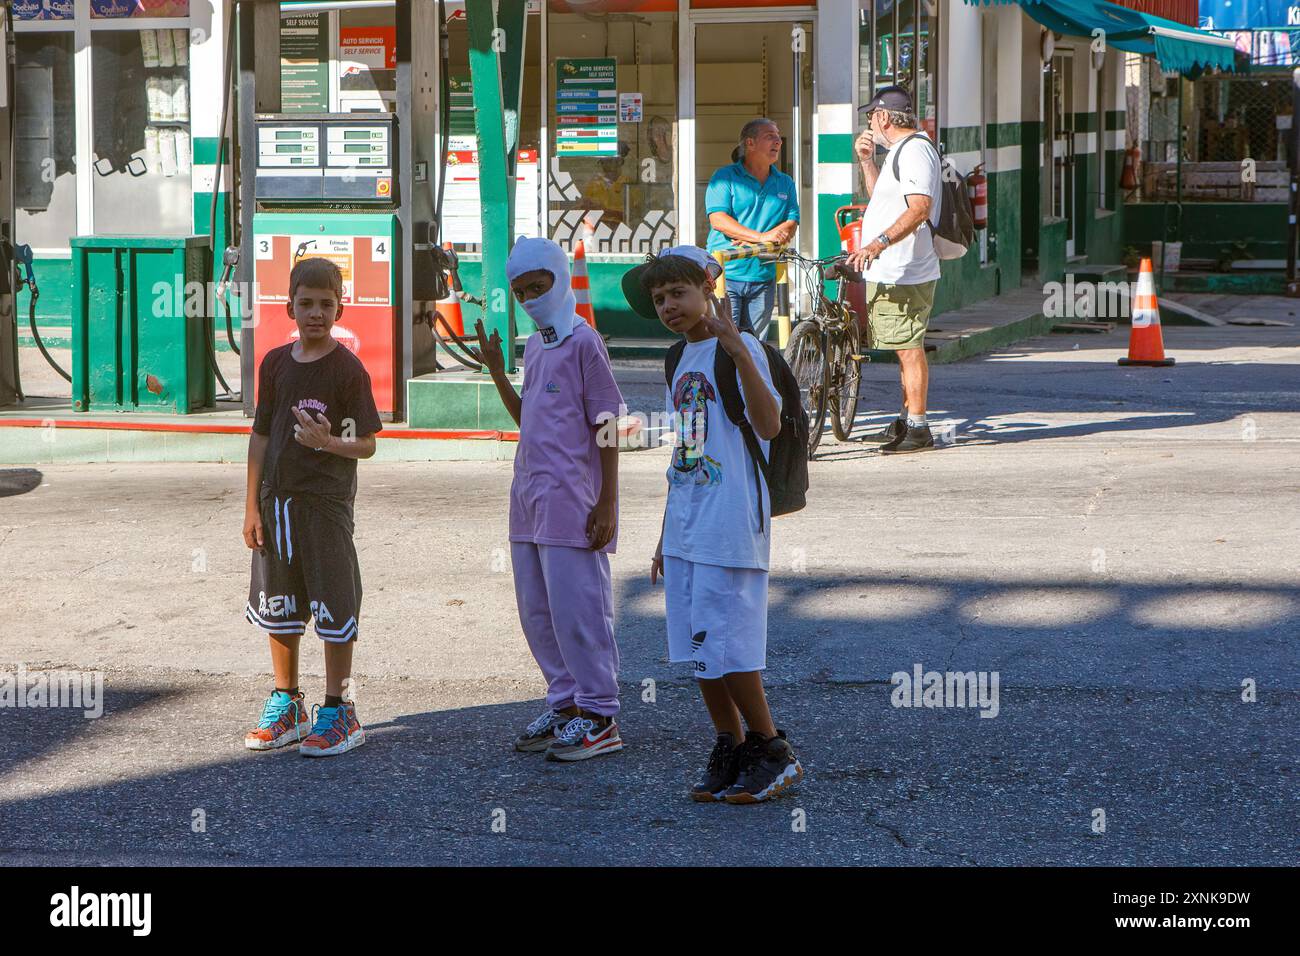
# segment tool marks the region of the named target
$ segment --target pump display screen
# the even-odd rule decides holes
[[[312,126],[295,126],[291,127],[262,127],[258,129],[258,167],[275,167],[295,166],[319,167],[319,128]]]
[[[394,124],[392,117],[359,119],[354,115],[287,116],[280,113],[257,117],[257,197],[259,201],[279,203],[349,201],[394,202],[393,164]]]
[[[385,126],[349,126],[335,127],[326,127],[327,148],[326,155],[326,167],[365,167],[378,169],[391,167],[389,127]]]

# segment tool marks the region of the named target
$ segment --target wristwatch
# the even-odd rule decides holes
[[[880,242],[883,246],[888,247],[891,241],[888,236],[884,232],[878,236],[876,241]]]

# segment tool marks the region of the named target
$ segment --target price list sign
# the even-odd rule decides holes
[[[556,59],[555,109],[556,119],[556,156],[613,157],[618,155],[618,99],[615,58]]]

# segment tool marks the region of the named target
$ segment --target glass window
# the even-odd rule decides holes
[[[462,3],[449,3],[447,28],[449,41],[447,163],[443,187],[441,239],[452,242],[458,251],[478,252],[482,239],[482,210],[480,202],[473,94],[470,79],[468,28]],[[516,160],[514,235],[519,238],[540,236],[540,194],[541,20],[539,15],[528,14],[525,26],[525,51]]]
[[[92,34],[93,204],[96,235],[183,235],[191,232],[193,224],[189,111],[188,29],[98,31]]]
[[[939,0],[859,0],[859,44],[858,105],[867,103],[881,86],[902,85],[911,93],[920,127],[935,141],[939,141],[938,109]],[[855,183],[855,202],[865,202],[865,193],[859,177]],[[883,148],[877,148],[877,162],[883,161]],[[863,121],[858,117],[856,121],[861,127]]]
[[[74,94],[73,71],[73,36],[70,32],[21,34],[16,37],[15,142],[16,234],[18,241],[39,248],[67,248],[69,237],[77,233]]]
[[[396,111],[396,40],[395,7],[384,8],[341,10],[338,14],[338,54],[337,63],[339,112]]]
[[[551,159],[548,179],[550,237],[569,250],[584,233],[584,223],[594,231],[594,252],[652,253],[675,243],[676,234],[675,129],[677,110],[677,11],[639,10],[635,13],[560,12],[548,10],[548,69],[546,114]]]

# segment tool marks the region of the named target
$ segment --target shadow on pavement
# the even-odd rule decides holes
[[[440,698],[438,688],[381,676],[361,680],[359,697],[368,743],[340,758],[306,761],[289,749],[258,755],[241,747],[266,678],[190,675],[190,689],[109,685],[107,714],[100,722],[51,711],[4,711],[0,788],[22,780],[27,794],[0,798],[0,862],[368,863],[735,864],[829,863],[913,864],[1265,864],[1294,862],[1295,727],[1300,707],[1291,641],[1297,591],[1284,587],[1235,588],[1106,579],[1080,584],[1034,581],[1009,586],[990,577],[903,579],[849,573],[782,576],[774,581],[767,675],[774,712],[801,754],[809,776],[797,794],[753,809],[693,804],[683,793],[713,743],[705,712],[683,668],[665,662],[661,596],[640,579],[619,582],[625,752],[574,766],[511,751],[512,736],[541,709],[537,701],[489,703]],[[890,674],[922,669],[999,672],[999,716],[983,719],[977,710],[892,707]],[[833,613],[830,595],[860,600],[860,612]],[[1242,702],[1242,679],[1258,680],[1259,702]],[[1097,808],[1107,814],[1106,834],[1091,831]]]

